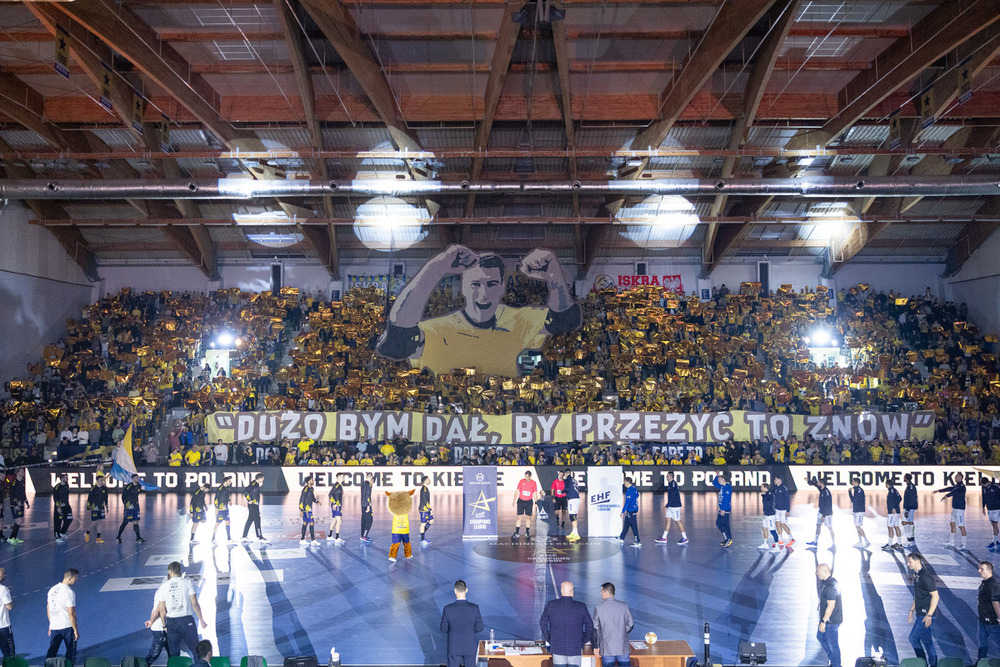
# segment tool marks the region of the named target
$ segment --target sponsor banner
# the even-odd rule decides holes
[[[684,294],[681,274],[666,274],[652,275],[618,274],[614,286],[620,291],[642,286],[656,286],[678,295]],[[595,282],[595,287],[601,288],[608,285],[607,276],[601,275]]]
[[[355,288],[363,288],[374,287],[384,291],[388,291],[391,295],[398,295],[407,282],[407,276],[397,276],[385,274],[377,275],[348,275],[348,290]]]
[[[910,473],[912,482],[921,490],[935,490],[953,485],[961,478],[968,487],[979,487],[986,477],[1000,478],[1000,466],[967,466],[945,465],[938,466],[902,465],[895,466],[851,465],[837,466],[787,466],[793,481],[793,488],[800,490],[808,489],[808,479],[822,478],[831,490],[850,488],[853,479],[858,479],[860,486],[868,490],[885,489],[887,480],[892,480],[897,487],[904,487],[903,476]]]
[[[389,440],[400,437],[414,442],[484,446],[580,442],[639,442],[657,444],[713,443],[808,436],[818,439],[834,436],[850,440],[886,440],[929,439],[933,437],[934,413],[930,411],[887,413],[866,412],[854,414],[825,416],[777,414],[736,410],[698,414],[653,412],[610,411],[549,414],[467,415],[439,415],[420,412],[387,411],[299,412],[288,411],[218,412],[207,416],[208,441],[213,442],[270,442],[284,438],[355,442],[364,439]]]
[[[498,535],[497,517],[498,511],[497,482],[497,466],[471,466],[463,468],[463,539],[496,539]]]
[[[621,466],[592,466],[587,468],[588,486],[586,490],[588,527],[588,537],[618,537],[622,529],[622,519],[624,474]]]
[[[160,487],[159,491],[170,493],[189,493],[207,481],[213,489],[218,487],[224,478],[231,478],[235,489],[245,488],[258,472],[266,475],[260,491],[264,494],[286,494],[288,489],[279,467],[241,467],[145,467],[137,470],[143,482]],[[40,495],[50,495],[59,475],[67,473],[67,482],[70,492],[87,493],[94,485],[97,469],[78,467],[27,468],[28,491]],[[112,491],[119,491],[124,487],[124,483],[112,477],[106,472],[106,487]]]

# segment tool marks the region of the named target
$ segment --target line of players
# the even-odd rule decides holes
[[[300,546],[318,546],[322,543],[316,539],[314,509],[322,504],[315,494],[315,481],[310,474],[304,479],[298,506],[301,517],[301,533]],[[339,546],[346,543],[340,536],[343,517],[343,506],[344,484],[347,478],[347,473],[336,473],[335,482],[328,494],[331,511],[331,522],[325,540]],[[362,511],[360,541],[366,544],[372,544],[370,532],[374,522],[374,513],[372,495],[374,477],[373,473],[367,473],[360,487]],[[424,475],[420,487],[418,506],[420,521],[420,537],[422,546],[429,546],[432,542],[427,539],[427,532],[434,520],[431,506],[430,479],[429,475]]]

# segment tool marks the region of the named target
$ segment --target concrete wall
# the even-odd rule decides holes
[[[997,260],[1000,255],[1000,234],[993,234],[969,259],[960,272],[946,280],[951,299],[958,303],[968,303],[971,320],[980,325],[984,333],[1000,333],[1000,264]]]
[[[80,316],[81,307],[93,301],[95,292],[80,268],[47,229],[27,223],[34,216],[18,202],[10,202],[0,210],[0,228],[3,232],[0,247],[0,383],[25,374],[27,364],[39,360],[42,346],[59,338],[65,330],[65,319]]]

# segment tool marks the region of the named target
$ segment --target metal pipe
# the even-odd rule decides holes
[[[208,180],[18,179],[0,180],[0,199],[47,200],[144,199],[250,199],[263,197],[346,196],[417,196],[485,194],[527,195],[572,194],[610,196],[641,196],[660,195],[703,196],[708,195],[798,197],[875,196],[890,197],[925,196],[984,196],[1000,194],[1000,181],[991,176],[850,178],[822,176],[799,178],[773,179],[681,179],[550,182],[460,182],[393,180],[320,181],[316,180],[254,180],[247,178]]]

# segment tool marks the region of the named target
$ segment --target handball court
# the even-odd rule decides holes
[[[702,661],[702,624],[711,623],[712,661],[733,665],[740,638],[766,643],[769,665],[827,665],[827,660],[814,636],[817,624],[815,564],[827,561],[842,587],[845,620],[840,635],[845,664],[851,664],[871,645],[884,647],[890,665],[911,654],[906,617],[913,595],[903,552],[885,553],[884,493],[870,493],[865,527],[873,546],[869,553],[851,547],[857,540],[846,494],[835,493],[837,549],[832,552],[825,528],[818,551],[805,549],[815,530],[815,491],[795,492],[790,522],[797,541],[792,549],[773,554],[758,550],[761,539],[758,493],[734,492],[734,546],[723,550],[714,522],[715,493],[685,494],[683,516],[691,544],[679,547],[675,527],[666,546],[653,542],[662,532],[662,495],[642,494],[640,517],[642,548],[586,537],[586,507],[581,516],[582,541],[571,545],[547,522],[536,521],[531,540],[512,544],[513,514],[510,495],[500,495],[500,538],[495,542],[462,541],[460,493],[435,491],[431,546],[420,546],[417,511],[409,515],[415,556],[388,563],[389,516],[378,488],[372,545],[361,544],[358,494],[346,493],[342,547],[324,541],[330,509],[325,497],[316,512],[318,547],[300,547],[296,497],[265,497],[262,509],[264,532],[272,544],[224,544],[224,526],[217,546],[210,543],[214,514],[199,532],[200,544],[189,547],[185,496],[146,493],[141,528],[148,543],[138,546],[129,527],[120,546],[114,540],[122,509],[116,494],[102,532],[106,544],[85,543],[84,496],[72,496],[75,518],[67,543],[57,545],[51,536],[51,499],[39,496],[27,512],[23,546],[0,545],[0,557],[13,598],[12,625],[18,652],[40,665],[48,645],[44,593],[72,566],[82,574],[75,587],[81,636],[77,664],[92,656],[108,657],[115,664],[126,654],[145,656],[151,634],[143,626],[169,561],[180,560],[195,582],[209,626],[203,633],[224,656],[264,655],[270,664],[280,664],[283,656],[315,654],[325,664],[334,645],[347,665],[442,664],[445,659],[445,639],[438,629],[442,606],[453,600],[452,582],[459,577],[468,583],[470,600],[480,605],[486,626],[499,639],[539,639],[538,620],[545,602],[555,596],[560,581],[573,580],[577,598],[592,608],[600,599],[600,584],[614,582],[618,598],[630,603],[635,621],[633,640],[655,631],[660,639],[685,639]],[[949,512],[938,496],[922,491],[916,539],[938,577],[942,604],[933,628],[940,655],[975,662],[977,561],[989,558],[990,528],[978,509],[979,494],[969,494],[969,551],[961,552],[942,546],[947,537]],[[233,538],[241,538],[245,507],[233,505]]]

